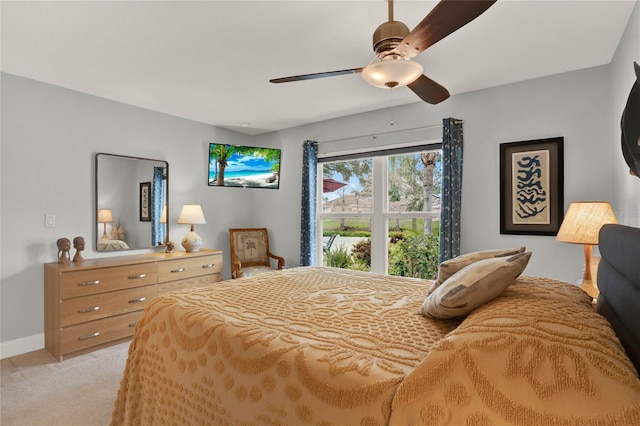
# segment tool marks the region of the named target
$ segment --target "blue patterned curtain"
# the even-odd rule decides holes
[[[317,166],[318,162],[317,155],[318,150],[316,141],[306,140],[303,145],[302,189],[301,224],[300,266],[313,266],[317,265],[316,254],[316,219],[317,175]]]
[[[166,224],[160,222],[160,218],[163,209],[166,203],[165,194],[166,194],[165,187],[166,183],[165,172],[165,167],[154,167],[153,183],[152,188],[151,218],[152,234],[152,245],[154,246],[164,244],[166,237]]]
[[[463,159],[463,129],[462,120],[447,117],[443,122],[442,161],[442,188],[440,222],[439,255],[439,263],[460,255],[461,204]]]

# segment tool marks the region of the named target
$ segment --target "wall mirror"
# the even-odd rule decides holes
[[[169,167],[166,161],[102,153],[96,153],[95,158],[95,184],[96,204],[95,208],[96,226],[96,250],[102,252],[109,251],[152,248],[165,245],[168,234],[168,207]]]

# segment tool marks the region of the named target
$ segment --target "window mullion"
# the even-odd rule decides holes
[[[374,157],[373,162],[373,214],[371,228],[372,228],[371,241],[371,271],[377,273],[386,274],[387,270],[387,245],[386,238],[387,232],[385,231],[387,226],[384,216],[385,206],[387,201],[386,192],[386,157]]]

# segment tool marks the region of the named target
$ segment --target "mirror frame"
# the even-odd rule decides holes
[[[95,154],[94,199],[94,220],[93,220],[95,231],[95,250],[101,253],[121,251],[149,249],[154,249],[164,247],[169,239],[169,181],[169,161],[163,160],[123,155],[100,152]],[[99,180],[100,170],[100,158],[111,158],[149,162],[164,164],[166,177],[165,188],[166,193],[165,195],[167,211],[166,212],[167,221],[165,223],[166,229],[165,238],[162,244],[155,245],[151,242],[147,245],[143,246],[139,245],[118,249],[100,249],[98,245],[101,238],[100,224],[98,221],[99,202],[100,195],[99,190],[101,186],[104,190],[104,185],[101,185]],[[148,223],[150,227],[152,222],[146,222],[140,221],[136,218],[139,223]],[[135,190],[138,194],[138,184],[143,183],[138,181]],[[138,212],[139,206],[133,206]],[[125,228],[125,235],[127,231]]]

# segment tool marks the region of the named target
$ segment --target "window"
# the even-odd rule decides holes
[[[392,152],[385,155],[360,155],[356,158],[321,158],[318,175],[322,181],[322,191],[319,195],[319,234],[322,238],[322,255],[323,265],[370,271],[378,273],[426,278],[433,278],[437,271],[438,251],[441,157],[439,146],[431,146],[429,150],[422,147],[409,151]]]

